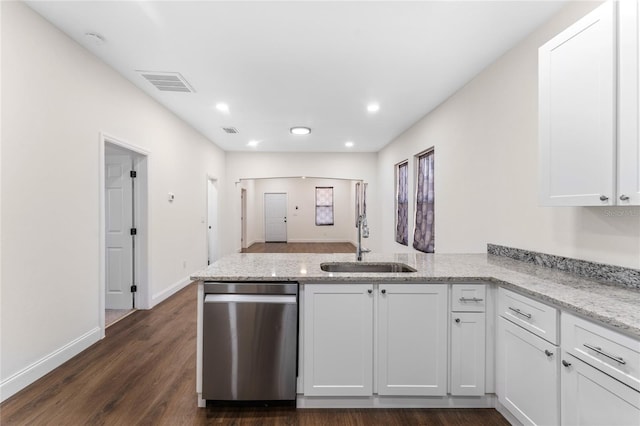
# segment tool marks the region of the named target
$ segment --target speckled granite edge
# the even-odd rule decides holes
[[[634,289],[640,289],[640,270],[570,258],[531,251],[493,244],[487,244],[487,253],[493,255],[505,257],[524,262],[531,263],[536,265],[568,272],[576,275],[601,281],[616,285]]]

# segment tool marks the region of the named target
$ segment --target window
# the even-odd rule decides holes
[[[408,245],[408,162],[405,161],[397,166],[396,173],[396,200],[397,204],[396,217],[396,234],[395,238],[396,242],[404,245]]]
[[[333,196],[333,187],[316,187],[316,226],[334,225]]]
[[[417,186],[415,227],[413,247],[421,252],[434,253],[434,150],[418,155],[418,165]]]

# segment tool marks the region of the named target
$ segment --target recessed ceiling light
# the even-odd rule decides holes
[[[379,104],[377,103],[369,103],[367,106],[367,111],[371,113],[377,112],[380,108]]]
[[[261,141],[254,140],[252,140],[248,142],[247,145],[251,147],[257,147],[260,142]]]
[[[227,113],[229,112],[229,106],[225,103],[217,103],[216,105],[216,109],[222,112]]]
[[[291,133],[297,135],[306,135],[311,133],[311,129],[307,127],[292,127],[290,130]]]
[[[350,148],[354,146],[354,142],[350,141],[346,141],[348,142],[345,142],[345,146],[349,148]]]

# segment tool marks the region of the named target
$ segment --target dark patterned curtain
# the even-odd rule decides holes
[[[421,252],[434,253],[434,152],[432,151],[418,157],[418,184],[416,204],[416,220],[413,247]]]
[[[397,171],[397,205],[396,228],[396,242],[404,245],[408,245],[408,163],[399,164]]]

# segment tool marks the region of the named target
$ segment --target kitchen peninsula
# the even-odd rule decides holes
[[[626,385],[631,394],[622,396],[636,408],[626,415],[634,419],[640,414],[640,292],[637,281],[639,271],[626,269],[628,283],[617,285],[493,254],[367,254],[363,263],[404,263],[417,272],[352,273],[326,272],[320,268],[322,263],[355,262],[354,254],[235,254],[227,256],[191,277],[198,282],[198,394],[200,407],[206,402],[201,398],[202,342],[202,311],[205,282],[299,282],[299,340],[298,407],[495,407],[506,416],[512,415],[521,421],[525,408],[514,406],[517,396],[502,397],[514,387],[509,382],[514,372],[503,369],[512,353],[509,346],[513,336],[530,335],[541,342],[541,367],[549,365],[552,388],[544,393],[560,406],[560,369],[580,362],[569,345],[574,337],[571,327],[593,331],[593,342],[607,341],[616,342],[611,349],[625,355],[614,358],[599,345],[583,354],[601,364],[596,367]],[[357,345],[354,357],[328,359],[336,352],[347,351],[333,337],[350,329],[348,322],[355,316],[359,322],[353,329],[364,335],[341,335],[347,348]],[[547,405],[538,411],[552,415],[551,422],[559,421],[560,411]],[[532,375],[544,375],[532,359],[530,365],[520,365]],[[335,328],[311,323],[320,318],[329,318]],[[321,293],[332,305],[321,306],[314,297]],[[355,378],[358,383],[337,383],[345,377]],[[408,383],[421,377],[425,377],[425,383]],[[429,345],[420,345],[420,338],[427,338]],[[563,415],[579,408],[563,408]],[[539,414],[534,410],[525,416],[534,418]],[[350,299],[340,302],[348,292]],[[535,386],[533,382],[519,386]]]

